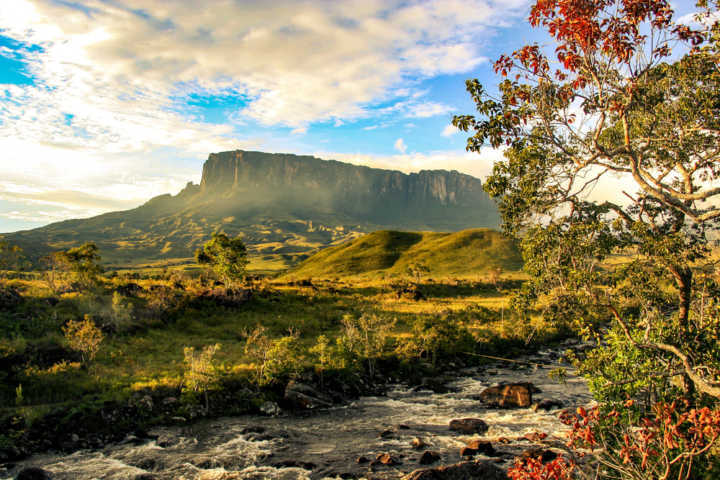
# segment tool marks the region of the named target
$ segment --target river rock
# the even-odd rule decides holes
[[[479,454],[487,456],[492,456],[496,454],[496,451],[490,442],[480,440],[476,440],[469,441],[466,446],[461,449],[460,454],[462,456],[473,456]]]
[[[548,399],[544,399],[539,402],[532,405],[532,410],[535,411],[542,410],[549,411],[555,409],[561,408],[564,406],[563,403],[557,400]]]
[[[426,465],[434,463],[440,460],[442,456],[438,452],[432,451],[426,451],[420,456],[419,463],[422,465]]]
[[[380,464],[388,466],[393,466],[398,465],[402,463],[398,458],[394,456],[389,453],[384,453],[378,455],[375,460],[371,464],[372,466]]]
[[[432,468],[416,470],[402,477],[402,480],[503,480],[507,480],[507,476],[505,472],[495,464],[485,461],[481,462],[462,462],[457,464]]]
[[[454,431],[470,434],[481,434],[486,432],[489,428],[486,422],[480,419],[474,418],[467,418],[463,419],[455,419],[450,421],[449,428]]]
[[[522,383],[502,384],[496,386],[490,387],[481,392],[480,397],[483,402],[488,405],[503,408],[526,408],[532,406],[532,395],[534,387],[531,383],[526,382]]]
[[[29,467],[20,471],[14,480],[52,480],[53,477],[51,473],[40,468],[36,467]]]
[[[270,401],[265,401],[260,407],[261,412],[267,415],[274,416],[279,415],[281,410],[277,403]]]
[[[332,406],[332,400],[322,393],[310,386],[293,380],[289,382],[285,389],[284,400],[290,404],[293,408],[300,409],[311,409],[319,407],[327,407]]]
[[[414,449],[419,450],[423,449],[429,446],[424,440],[418,437],[416,437],[411,441],[411,445]]]

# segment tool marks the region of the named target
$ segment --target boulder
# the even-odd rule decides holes
[[[480,419],[474,418],[466,418],[464,419],[455,419],[450,421],[449,428],[451,430],[463,433],[472,434],[481,434],[486,432],[489,428],[486,422]]]
[[[440,460],[442,456],[438,452],[432,451],[426,451],[420,456],[419,463],[422,465],[426,465],[434,463]]]
[[[21,470],[15,478],[15,480],[51,480],[53,477],[51,473],[40,468],[36,467],[28,467]]]
[[[429,446],[424,440],[418,437],[416,437],[411,441],[411,445],[414,449],[419,450],[423,449]]]
[[[496,451],[490,442],[486,441],[478,440],[472,440],[466,444],[466,446],[461,449],[460,454],[462,456],[473,456],[479,454],[487,456],[492,456],[496,454]]]
[[[532,405],[533,411],[543,410],[548,411],[561,408],[564,406],[562,402],[557,400],[548,399],[544,399],[539,402]]]
[[[280,414],[281,410],[277,403],[270,401],[265,401],[260,407],[260,411],[266,415],[275,416]]]
[[[332,399],[310,386],[293,380],[289,382],[285,389],[284,400],[294,408],[299,409],[311,409],[319,407],[327,407],[332,406]]]
[[[521,383],[502,384],[485,389],[480,395],[481,400],[488,405],[503,408],[526,408],[532,406],[532,394],[535,387],[530,383],[525,382]]]
[[[384,453],[378,455],[375,460],[370,464],[374,466],[380,464],[390,466],[400,465],[402,462],[398,458],[394,456],[389,453]]]
[[[402,480],[507,480],[507,476],[505,472],[493,463],[485,461],[481,462],[463,462],[452,465],[416,470],[402,477]]]

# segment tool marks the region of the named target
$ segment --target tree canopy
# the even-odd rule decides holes
[[[687,394],[696,391],[720,399],[720,349],[718,341],[720,289],[711,252],[711,236],[716,235],[720,211],[720,85],[717,4],[700,1],[703,11],[696,27],[677,22],[668,0],[537,0],[531,9],[530,24],[545,29],[555,42],[552,52],[535,43],[498,58],[494,69],[505,78],[499,85],[499,96],[492,96],[478,80],[468,80],[467,87],[479,114],[455,116],[453,125],[471,134],[466,149],[478,152],[486,145],[505,149],[505,159],[495,164],[485,188],[498,201],[506,231],[522,238],[523,253],[531,280],[516,303],[519,308],[534,308],[559,321],[572,322],[586,334],[597,338],[601,346],[589,356],[584,368],[593,373],[593,388],[609,399],[644,393],[672,395],[671,377],[683,374]],[[611,321],[609,331],[599,328]]]
[[[247,256],[247,250],[245,245],[240,237],[230,239],[226,234],[215,232],[209,241],[204,244],[202,248],[197,249],[195,255],[197,262],[202,265],[207,265],[222,279],[225,284],[229,286],[242,279],[246,272],[246,267],[248,263]]]

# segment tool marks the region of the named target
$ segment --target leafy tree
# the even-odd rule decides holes
[[[542,309],[547,317],[575,323],[582,331],[606,343],[592,354],[585,370],[594,375],[594,390],[607,398],[623,399],[626,395],[671,395],[671,377],[683,374],[686,394],[699,393],[720,399],[720,350],[717,337],[720,291],[711,257],[709,233],[716,231],[720,214],[720,144],[720,85],[717,10],[717,3],[700,2],[705,16],[698,30],[676,22],[668,0],[537,0],[530,11],[530,24],[545,29],[556,43],[553,52],[533,43],[499,58],[494,69],[504,77],[495,98],[476,79],[466,82],[479,114],[455,116],[453,124],[462,130],[472,132],[466,149],[478,152],[487,145],[505,148],[505,160],[496,163],[485,189],[498,200],[506,231],[522,238],[522,252],[532,279],[516,305]],[[611,199],[599,200],[591,194],[604,183],[612,189]],[[619,254],[620,266],[607,268],[608,258]],[[610,330],[599,330],[597,325],[610,321]]]
[[[247,248],[239,236],[232,239],[223,233],[214,233],[209,241],[204,244],[202,248],[196,250],[195,255],[197,262],[202,265],[207,265],[222,279],[225,284],[229,286],[242,279],[246,272],[246,267],[248,263],[247,256]]]
[[[195,394],[202,393],[204,396],[206,412],[209,408],[208,390],[217,385],[219,378],[219,372],[216,364],[214,358],[217,352],[220,348],[220,344],[206,345],[202,350],[198,352],[192,347],[185,347],[183,351],[185,368],[183,388]]]
[[[27,267],[28,263],[23,253],[23,250],[19,246],[13,245],[4,240],[0,240],[0,276],[4,275],[4,271],[11,270],[21,270]]]
[[[82,321],[70,320],[62,329],[66,340],[71,348],[81,354],[83,362],[86,365],[94,359],[104,338],[104,336],[101,331],[90,318],[87,314]]]
[[[71,281],[76,282],[82,289],[91,290],[99,284],[99,275],[104,271],[99,263],[101,259],[97,245],[92,242],[88,242],[78,247],[75,247],[65,251],[55,252],[46,258],[47,270],[45,278],[53,292],[57,289],[57,272],[64,272],[69,275]]]

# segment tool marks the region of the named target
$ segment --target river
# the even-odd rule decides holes
[[[125,442],[109,445],[99,450],[83,450],[70,454],[46,454],[34,456],[0,473],[0,479],[11,479],[23,468],[35,466],[50,472],[56,480],[110,479],[253,480],[268,479],[287,480],[352,478],[395,479],[418,468],[422,451],[412,447],[413,438],[421,439],[428,449],[440,453],[440,460],[432,466],[461,462],[460,449],[468,440],[479,438],[492,440],[497,453],[491,458],[502,467],[508,467],[517,454],[539,443],[518,437],[538,431],[550,434],[542,443],[547,447],[562,441],[565,428],[557,417],[561,410],[499,409],[485,407],[476,397],[488,386],[502,382],[531,382],[541,391],[533,395],[533,401],[556,400],[569,409],[592,402],[585,380],[574,375],[570,366],[560,363],[558,351],[547,350],[522,359],[523,363],[500,362],[475,368],[459,369],[444,393],[398,385],[392,386],[385,396],[362,397],[346,405],[298,414],[281,414],[277,416],[246,416],[200,421],[187,426],[161,427],[150,431],[152,440],[129,437]],[[480,418],[490,426],[484,435],[468,435],[451,431],[448,427],[450,420],[460,418]],[[547,374],[559,366],[567,367],[569,372],[564,382],[553,381]],[[394,465],[372,465],[377,456],[388,452],[398,463]],[[506,437],[511,443],[497,442],[498,437]]]

